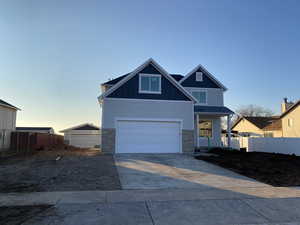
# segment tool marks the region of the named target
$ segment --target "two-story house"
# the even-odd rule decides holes
[[[144,63],[133,71],[117,78],[109,81],[101,85],[102,93],[98,98],[101,108],[101,118],[102,122],[101,135],[101,147],[103,152],[116,153],[172,153],[193,152],[195,147],[206,146],[221,146],[221,117],[225,116],[229,117],[233,112],[224,105],[223,94],[226,89],[218,80],[203,67],[199,65],[186,75],[170,74],[157,63],[153,59],[149,59]]]

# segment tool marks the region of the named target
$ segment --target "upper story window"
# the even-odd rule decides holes
[[[292,127],[293,125],[293,119],[289,118],[288,121],[288,127]]]
[[[207,92],[205,91],[192,91],[193,98],[194,96],[197,100],[197,103],[200,104],[207,104]]]
[[[155,74],[140,74],[139,77],[139,93],[160,94],[161,94],[161,75]]]
[[[196,72],[196,81],[202,82],[203,80],[203,73],[201,72]]]

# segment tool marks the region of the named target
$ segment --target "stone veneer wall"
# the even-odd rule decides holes
[[[107,153],[115,153],[115,132],[116,134],[115,129],[109,128],[102,128],[101,131],[101,148],[102,152]]]
[[[190,153],[194,152],[194,147],[195,149],[194,142],[194,130],[182,130],[182,152],[185,153]]]

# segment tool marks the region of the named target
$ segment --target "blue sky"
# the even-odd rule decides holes
[[[52,126],[57,130],[85,122],[100,124],[100,110],[96,98],[100,93],[100,83],[130,71],[151,57],[163,66],[168,72],[185,74],[201,63],[229,89],[225,94],[225,104],[234,110],[242,105],[253,104],[264,106],[278,113],[283,96],[296,100],[300,98],[299,90],[300,76],[299,70],[300,36],[300,1],[261,1],[247,0],[210,1],[86,1],[43,1],[35,0],[19,1],[9,0],[0,2],[0,97],[22,109],[17,115],[17,126]]]

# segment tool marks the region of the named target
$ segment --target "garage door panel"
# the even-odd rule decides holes
[[[117,132],[116,148],[117,153],[161,153],[180,152],[180,122],[169,122],[141,121],[118,121],[116,126]]]

